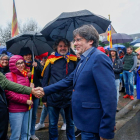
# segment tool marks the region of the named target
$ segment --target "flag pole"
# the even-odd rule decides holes
[[[110,19],[110,14],[108,15],[109,17],[109,21]],[[111,48],[110,44],[110,40],[109,43],[110,48]],[[110,25],[111,27],[111,22]]]

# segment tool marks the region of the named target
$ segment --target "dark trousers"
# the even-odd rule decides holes
[[[81,136],[82,140],[100,140],[99,134],[98,134],[87,132],[82,131],[81,134]]]
[[[58,130],[57,126],[59,117],[59,113],[61,108],[59,108],[48,106],[49,116],[49,140],[58,140]],[[71,106],[64,108],[66,123],[66,131],[67,139],[70,140],[75,140],[74,127],[74,125],[71,112]]]
[[[0,140],[6,140],[8,127],[8,119],[9,115],[8,111],[7,106],[5,103],[0,100]]]

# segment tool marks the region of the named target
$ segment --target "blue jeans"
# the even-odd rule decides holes
[[[38,107],[39,99],[37,98],[36,97],[33,101],[33,105],[32,116],[31,129],[31,135],[35,135],[35,130],[36,118],[37,118],[36,115]]]
[[[48,107],[47,107],[43,105],[43,108],[40,119],[40,124],[43,124],[48,113]],[[64,123],[66,123],[65,117],[64,110],[61,108],[60,112],[63,119]]]
[[[82,131],[81,134],[81,136],[82,140],[100,140],[99,134],[92,133],[90,132],[86,132]]]
[[[115,79],[115,83],[117,92],[117,102],[118,104],[119,96],[119,91],[120,79]]]
[[[126,90],[126,94],[130,95],[134,95],[134,91],[133,82],[133,72],[125,71],[123,71],[123,77]]]
[[[59,108],[48,106],[49,116],[49,140],[58,140],[58,130],[57,126],[58,122],[59,114],[61,108]],[[66,121],[66,131],[67,139],[70,140],[75,140],[74,125],[72,118],[71,106],[64,108],[65,115]]]
[[[28,140],[30,139],[30,134],[31,122],[32,112],[32,108],[31,110],[26,112],[12,113],[9,112],[9,119],[11,130],[11,135],[10,140],[19,140],[20,138],[20,134],[21,136],[21,140],[27,140],[27,134],[28,136]],[[28,127],[28,118],[29,120],[29,130]],[[29,116],[29,111],[30,113],[30,119]]]

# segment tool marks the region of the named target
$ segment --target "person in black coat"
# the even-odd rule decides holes
[[[9,59],[8,55],[4,54],[1,54],[0,57],[0,73],[1,71],[4,75],[9,72]]]
[[[20,51],[20,55],[23,56],[26,66],[29,67],[30,71],[29,73],[28,71],[28,75],[30,82],[31,80],[31,73],[33,65],[34,67],[34,73],[33,82],[35,86],[36,87],[40,87],[42,86],[40,81],[41,77],[42,67],[40,63],[41,62],[39,62],[36,60],[35,59],[33,63],[32,58],[32,53],[29,47],[24,47],[26,48],[22,48]],[[39,139],[35,136],[35,130],[36,116],[39,100],[39,99],[33,96],[33,109],[32,116],[31,131],[31,138],[32,140],[37,139],[35,140]]]
[[[111,48],[110,51],[110,52],[109,56],[113,63],[113,68],[115,76],[115,81],[117,92],[117,102],[118,104],[119,97],[119,93],[120,79],[120,73],[124,72],[123,71],[123,64],[121,60],[118,55],[117,50],[115,48]]]
[[[42,74],[43,77],[42,82],[42,86],[44,87],[55,83],[66,77],[71,73],[72,73],[76,66],[77,62],[77,58],[76,56],[69,53],[68,51],[70,47],[70,42],[69,42],[65,39],[61,39],[57,41],[56,40],[54,47],[55,53],[49,56],[45,64]],[[75,140],[74,129],[74,125],[71,112],[71,101],[72,91],[73,87],[72,86],[68,88],[59,92],[53,94],[49,96],[44,96],[43,99],[44,104],[46,102],[48,108],[49,114],[49,139],[53,140],[58,139],[58,132],[57,127],[59,115],[59,113],[62,107],[64,109],[66,121],[66,130],[67,138],[73,140]]]

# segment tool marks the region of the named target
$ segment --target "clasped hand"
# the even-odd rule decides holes
[[[38,87],[36,88],[32,88],[32,93],[35,97],[40,98],[44,96],[45,95],[44,91],[42,87]]]

